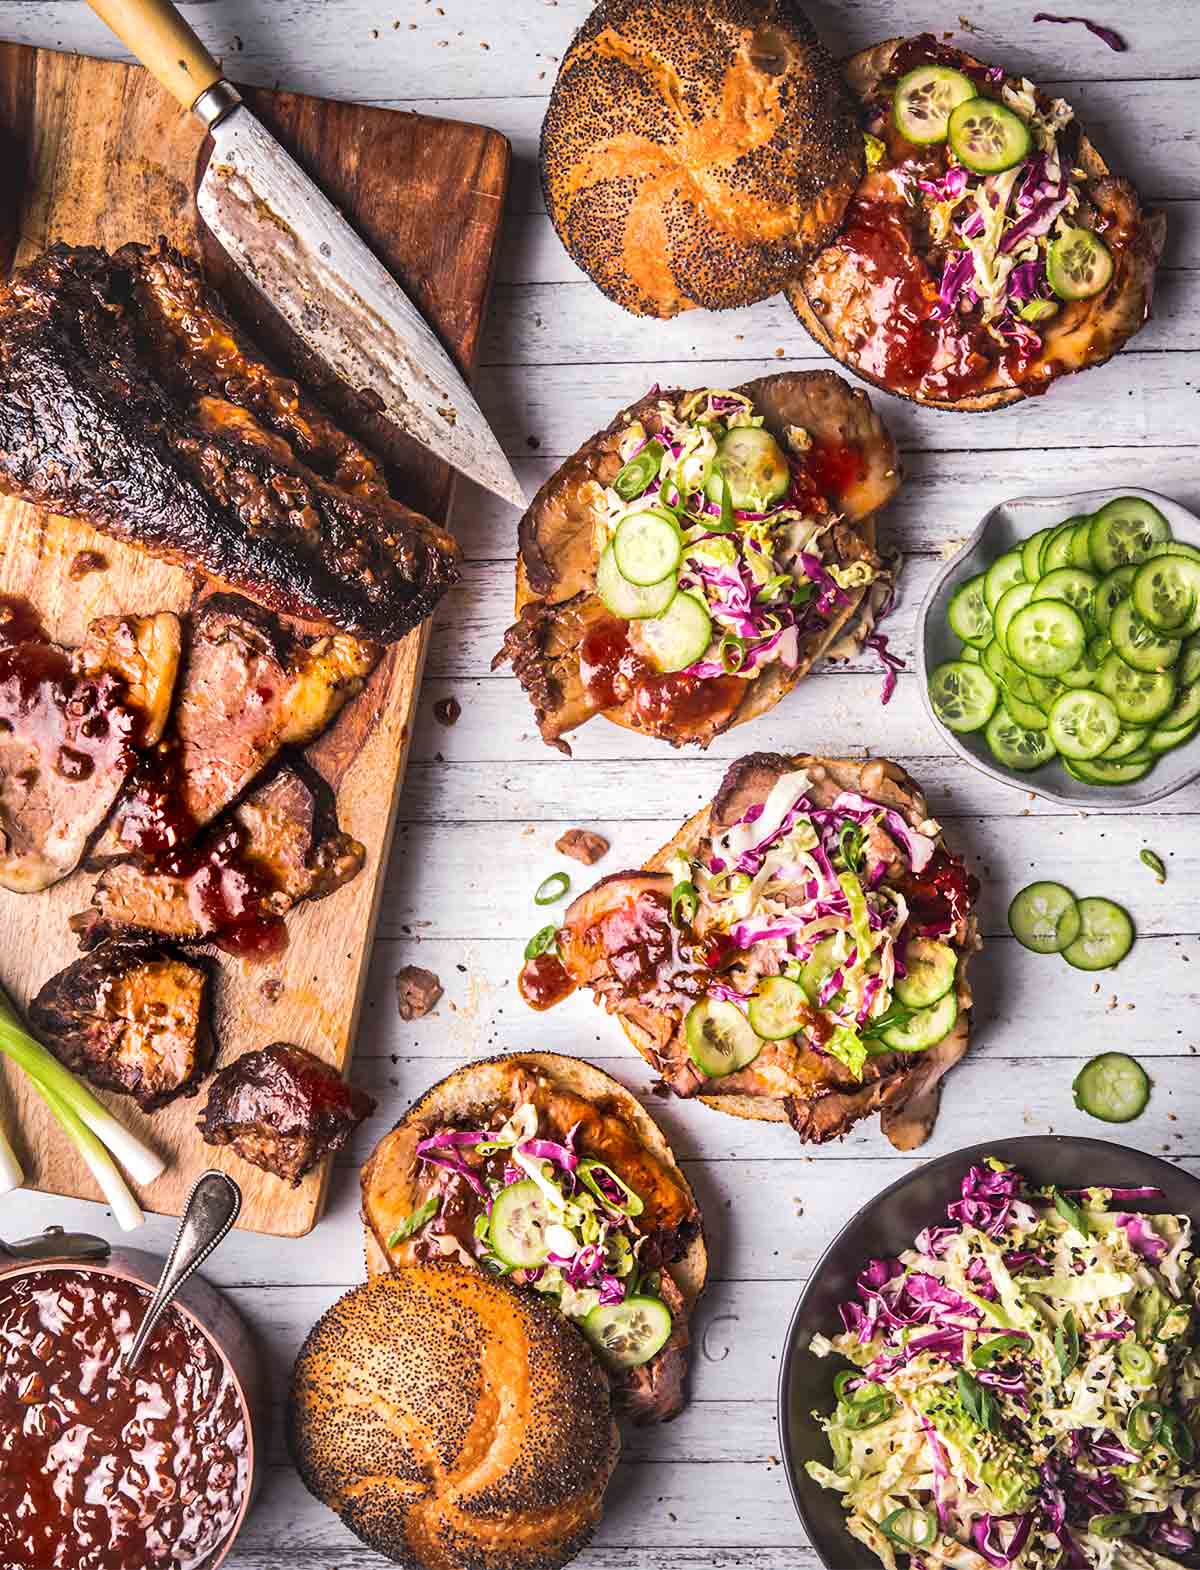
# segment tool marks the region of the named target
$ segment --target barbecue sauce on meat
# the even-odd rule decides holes
[[[50,641],[34,606],[22,597],[4,595],[0,597],[0,730],[13,731],[36,742],[43,757],[51,758],[51,767],[64,779],[73,782],[88,780],[97,768],[126,771],[133,762],[139,731],[139,715],[126,705],[124,682],[110,673],[82,677],[76,672],[68,652]]]
[[[961,859],[939,846],[922,874],[909,874],[899,882],[909,906],[910,918],[917,927],[935,935],[949,931],[967,919],[980,893],[979,880],[967,871]]]
[[[539,1011],[547,1010],[563,1000],[575,990],[575,984],[557,954],[548,952],[537,956],[525,963],[518,976],[518,986],[522,997],[529,1006]]]
[[[611,709],[630,701],[636,722],[652,734],[666,732],[681,739],[718,717],[734,711],[744,695],[746,682],[735,676],[701,678],[681,672],[663,674],[655,671],[630,643],[627,622],[608,617],[590,628],[580,647],[580,676],[586,691],[598,709]]]

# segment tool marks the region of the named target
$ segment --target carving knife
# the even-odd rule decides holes
[[[335,208],[251,112],[169,0],[88,0],[89,4],[171,95],[205,124],[215,145],[197,197],[201,217],[228,255],[314,354],[398,427],[457,470],[519,508],[526,506],[521,486],[469,388],[407,295]]]

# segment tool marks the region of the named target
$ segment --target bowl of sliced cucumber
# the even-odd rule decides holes
[[[955,752],[990,776],[1075,807],[1124,808],[1161,800],[1200,774],[1200,519],[1171,499],[1141,489],[1009,500],[994,508],[933,583],[920,610],[918,656],[925,703]]]

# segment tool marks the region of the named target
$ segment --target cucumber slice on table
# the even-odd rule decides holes
[[[1124,564],[1141,562],[1149,556],[1155,545],[1170,539],[1170,525],[1158,509],[1141,497],[1127,496],[1114,499],[1101,508],[1093,518],[1089,538],[1089,543],[1093,564],[1098,572],[1107,573]]]
[[[981,573],[964,582],[952,595],[947,610],[947,618],[952,631],[965,643],[973,645],[982,649],[992,638],[992,618],[984,596],[985,575]]]
[[[705,997],[692,1006],[685,1019],[685,1032],[691,1057],[702,1073],[711,1078],[721,1077],[748,1065],[762,1049],[763,1041],[754,1030],[745,1014],[730,1001]]]
[[[1069,690],[1055,700],[1048,717],[1049,738],[1062,756],[1076,760],[1095,759],[1113,743],[1121,730],[1121,721],[1113,701],[1103,693],[1089,690]]]
[[[993,629],[996,640],[1004,651],[1008,652],[1007,634],[1009,626],[1014,616],[1032,600],[1036,585],[1035,580],[1015,585],[1004,594],[998,603],[994,614]]]
[[[1163,635],[1147,623],[1135,608],[1131,598],[1116,606],[1107,631],[1115,651],[1125,662],[1136,670],[1144,672],[1161,672],[1167,670],[1177,662],[1182,652],[1182,643],[1180,639]]]
[[[1016,584],[1024,581],[1024,574],[1020,552],[1015,550],[1006,553],[998,558],[986,572],[984,576],[983,595],[987,607],[993,614],[1000,599],[1007,590]]]
[[[917,1010],[908,1020],[888,1026],[882,1033],[882,1040],[890,1049],[900,1051],[922,1051],[937,1044],[953,1029],[958,1017],[958,1004],[956,992],[952,987],[931,1006]]]
[[[639,620],[662,616],[676,595],[677,583],[673,575],[650,587],[638,587],[622,576],[616,562],[613,548],[610,543],[602,553],[597,567],[596,584],[597,593],[608,609],[623,620]]]
[[[1170,637],[1184,638],[1200,630],[1200,562],[1189,557],[1164,555],[1149,558],[1137,568],[1130,597],[1137,612],[1153,629]]]
[[[605,1364],[614,1371],[624,1371],[640,1366],[656,1355],[671,1337],[672,1316],[660,1298],[645,1296],[633,1296],[615,1304],[601,1304],[591,1311],[583,1322],[583,1331]]]
[[[1015,613],[1007,627],[1007,650],[1011,657],[1026,671],[1039,676],[1059,676],[1080,662],[1086,646],[1086,631],[1080,615],[1063,600],[1033,600]]]
[[[612,542],[615,561],[622,577],[639,588],[655,585],[676,572],[682,555],[682,535],[674,520],[656,512],[643,511],[628,515],[619,524]]]
[[[685,669],[703,656],[712,640],[712,623],[706,607],[699,598],[689,593],[676,593],[665,612],[658,617],[641,621],[639,631],[641,641],[658,671],[668,673]]]
[[[1077,901],[1082,927],[1077,938],[1063,950],[1063,957],[1075,968],[1090,971],[1110,968],[1118,964],[1128,953],[1133,944],[1134,932],[1132,921],[1124,909],[1110,900],[1096,897],[1087,897]]]
[[[1063,885],[1050,881],[1039,881],[1026,886],[1013,899],[1008,910],[1008,926],[1021,945],[1038,954],[1060,953],[1079,936],[1082,925],[1077,903],[1072,892]]]
[[[948,139],[959,161],[974,172],[985,174],[999,173],[1012,167],[1028,156],[1032,146],[1029,128],[1021,117],[1001,103],[990,98],[976,97],[960,103],[951,113],[948,124]]]
[[[996,761],[1005,767],[1020,772],[1026,772],[1037,768],[1054,758],[1056,749],[1045,728],[1023,728],[1001,707],[987,724],[984,734],[988,747]]]
[[[1122,601],[1130,597],[1138,568],[1135,564],[1129,563],[1112,570],[1101,581],[1093,597],[1092,614],[1098,626],[1107,632],[1113,612]]]
[[[1099,579],[1090,571],[1071,565],[1065,565],[1043,575],[1036,584],[1032,601],[1061,600],[1072,606],[1085,620],[1092,614],[1095,592],[1099,585]]]
[[[1051,526],[1038,531],[1027,539],[1021,547],[1022,566],[1025,579],[1032,584],[1040,574],[1040,562],[1042,550],[1056,530],[1056,526]]]
[[[984,667],[960,660],[943,663],[932,672],[929,683],[930,700],[936,715],[949,728],[957,732],[970,732],[983,728],[995,712],[999,699],[999,687]]]
[[[763,511],[782,499],[791,487],[791,473],[786,455],[770,432],[760,427],[735,427],[720,440],[715,457],[715,467],[726,482],[732,506],[737,509]],[[719,493],[713,500],[720,501]]]
[[[534,1268],[545,1263],[550,1251],[545,1234],[552,1221],[547,1203],[538,1184],[531,1180],[525,1180],[503,1189],[494,1199],[489,1221],[489,1238],[492,1249],[505,1264],[513,1268]]]
[[[1071,227],[1059,232],[1050,243],[1046,258],[1047,279],[1052,290],[1061,300],[1074,301],[1092,297],[1104,290],[1112,278],[1114,267],[1113,257],[1104,241],[1094,231],[1080,227]]]
[[[1098,689],[1112,699],[1120,717],[1126,724],[1148,726],[1161,719],[1172,708],[1177,688],[1176,679],[1172,671],[1148,672],[1136,670],[1114,652],[1103,662],[1097,682]]]
[[[781,976],[772,976],[761,981],[749,1001],[747,1011],[750,1024],[757,1035],[765,1040],[780,1040],[793,1036],[801,1029],[808,1011],[808,999],[800,982]]]
[[[1117,786],[1134,783],[1142,778],[1153,768],[1155,759],[1152,754],[1144,756],[1139,750],[1117,761],[1101,757],[1090,760],[1078,760],[1064,759],[1064,766],[1071,775],[1085,783],[1102,786]]]
[[[1121,1053],[1105,1053],[1090,1060],[1080,1071],[1073,1083],[1075,1106],[1090,1115],[1106,1122],[1121,1123],[1134,1119],[1144,1110],[1150,1095],[1150,1082],[1143,1068],[1133,1058]]]
[[[947,138],[950,115],[957,106],[976,96],[975,86],[966,75],[948,67],[931,64],[918,67],[902,76],[893,94],[893,120],[904,139],[919,145],[944,142]]]
[[[897,980],[893,989],[895,997],[907,1008],[922,1009],[929,1007],[948,992],[954,983],[957,967],[957,953],[951,946],[933,939],[915,938],[908,941],[904,952],[905,976]]]

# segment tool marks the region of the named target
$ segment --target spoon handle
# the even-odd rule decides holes
[[[124,1373],[131,1372],[141,1357],[159,1319],[185,1281],[207,1259],[233,1226],[240,1211],[242,1196],[238,1185],[225,1173],[211,1169],[199,1177],[187,1200],[173,1245],[146,1313],[121,1364]]]

